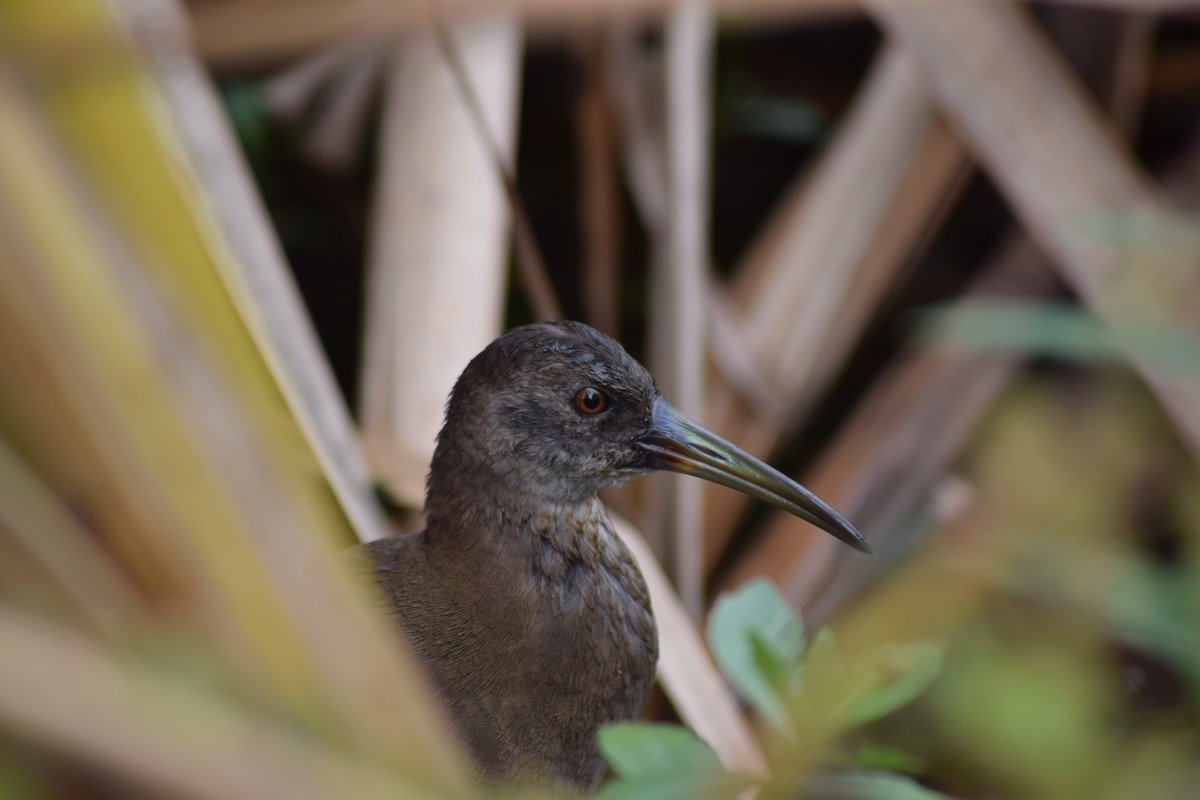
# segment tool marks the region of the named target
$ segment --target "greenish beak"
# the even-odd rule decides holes
[[[645,456],[645,466],[699,477],[737,490],[775,506],[811,523],[859,551],[870,554],[870,547],[860,532],[838,512],[810,491],[768,465],[694,422],[660,396],[653,404],[651,428],[637,441]]]

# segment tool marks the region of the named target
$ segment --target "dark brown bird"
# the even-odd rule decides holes
[[[869,551],[860,533],[832,508],[796,483],[689,420],[663,399],[651,375],[612,340],[581,323],[563,322],[525,326],[502,335],[469,363],[452,392],[428,478],[424,532],[370,543],[365,548],[391,609],[449,711],[456,731],[486,779],[534,779],[590,790],[607,769],[595,743],[600,726],[636,717],[651,687],[659,650],[646,584],[631,555],[615,533],[596,492],[660,468],[695,475],[735,488],[808,520],[857,549]]]

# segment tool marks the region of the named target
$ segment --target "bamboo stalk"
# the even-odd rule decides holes
[[[1154,42],[1148,33],[1153,29],[1146,19],[1138,17],[1116,18],[1090,10],[1061,8],[1051,14],[1048,21],[1050,30],[1064,33],[1063,50],[1093,93],[1113,113],[1115,121],[1125,137],[1132,139],[1139,123],[1137,112],[1147,91],[1145,81],[1131,80],[1130,73],[1137,75],[1148,60]],[[809,592],[814,613],[820,617],[858,589],[871,573],[876,574],[880,568],[868,569],[838,557],[838,568],[821,589]],[[1165,174],[1163,186],[1173,200],[1182,204],[1194,185],[1190,172],[1191,163],[1187,155],[1173,163]],[[897,528],[896,522],[918,504],[914,492],[879,506],[887,513],[877,523],[884,534],[890,536]],[[1002,246],[996,264],[1023,258],[1031,261],[1045,261],[1044,256],[1031,250],[1031,245],[1014,235]],[[928,494],[934,494],[933,485],[938,479],[935,471],[927,473]],[[971,427],[960,423],[959,428],[965,440]],[[971,379],[972,395],[977,385],[990,382]],[[992,385],[997,395],[1007,382]],[[948,464],[955,448],[946,447]],[[1007,268],[1017,274],[1015,265]]]
[[[705,342],[708,263],[708,140],[711,112],[708,101],[711,78],[712,17],[708,7],[698,0],[685,0],[670,14],[665,31],[665,74],[667,91],[666,140],[668,209],[664,245],[665,260],[655,266],[660,270],[651,299],[652,317],[663,321],[650,327],[661,340],[654,350],[660,360],[654,372],[675,404],[694,418],[703,419]],[[704,499],[702,484],[682,476],[672,476],[662,484],[668,489],[672,573],[684,603],[694,618],[699,618],[703,609]]]
[[[386,97],[381,171],[377,184],[370,245],[367,320],[361,416],[369,461],[400,500],[414,507],[421,506],[425,478],[446,399],[462,368],[501,331],[508,216],[500,181],[452,71],[432,33],[408,40],[397,50]],[[452,34],[482,107],[492,137],[510,160],[514,146],[520,31],[510,18],[496,18],[456,29]]]
[[[622,165],[626,184],[646,232],[653,293],[662,294],[662,288],[653,284],[666,276],[666,247],[669,214],[665,86],[665,69],[660,53],[638,47],[636,28],[626,21],[613,24],[607,31],[612,52],[611,77],[622,144]],[[654,553],[661,559],[668,559],[672,550],[667,535],[667,519],[671,502],[670,478],[656,475],[647,477],[625,492],[638,491],[640,502],[636,503],[638,525]],[[647,361],[653,368],[669,359],[664,349],[668,341],[663,329],[667,323],[665,315],[653,314],[648,318]]]
[[[617,154],[609,65],[611,50],[606,37],[594,31],[582,38],[580,49],[588,69],[588,81],[575,113],[581,169],[581,224],[583,243],[583,271],[585,316],[589,324],[610,336],[617,337],[619,321],[618,291],[620,267],[620,189],[618,185]]]
[[[449,36],[444,26],[438,26],[436,32],[441,51],[453,74],[460,94],[466,105],[477,134],[492,163],[492,168],[501,181],[512,217],[514,250],[521,283],[536,317],[541,320],[558,320],[564,317],[539,245],[516,183],[512,160],[493,136],[477,92],[453,38]]]
[[[615,101],[622,140],[624,176],[653,248],[665,239],[668,209],[665,102],[666,89],[662,61],[637,46],[637,32],[631,25],[618,23],[609,27],[609,40],[613,55],[611,66]],[[650,263],[663,256],[655,254]]]

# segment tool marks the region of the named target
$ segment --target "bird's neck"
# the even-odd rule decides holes
[[[569,500],[518,492],[503,483],[472,482],[468,486],[446,487],[430,484],[426,509],[426,534],[431,546],[443,552],[452,551],[459,555],[476,554],[482,559],[511,559],[527,562],[543,558],[548,548],[569,559],[591,561],[597,556],[596,550],[612,535],[604,506],[595,494]]]

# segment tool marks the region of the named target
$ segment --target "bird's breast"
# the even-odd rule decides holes
[[[529,521],[528,530],[539,541],[529,576],[539,600],[530,656],[541,662],[542,685],[536,690],[544,698],[550,697],[571,750],[587,756],[583,769],[603,771],[603,763],[595,747],[595,734],[604,724],[631,719],[639,713],[652,685],[658,654],[657,634],[645,582],[629,551],[614,532],[599,501],[590,506],[550,512]]]
[[[657,635],[645,583],[629,551],[616,536],[598,500],[579,506],[547,506],[530,513],[495,518],[488,547],[462,548],[443,530],[432,548],[410,546],[416,552],[392,554],[400,545],[375,548],[377,566],[399,619],[454,720],[457,731],[483,773],[492,778],[537,777],[581,787],[595,786],[607,768],[596,746],[596,734],[603,725],[636,717],[651,689],[658,655]]]
[[[527,526],[537,545],[530,572],[538,600],[539,635],[544,637],[549,656],[564,661],[565,680],[600,681],[608,677],[614,684],[652,678],[657,658],[657,637],[645,582],[630,552],[615,533],[599,500],[581,506],[549,510],[528,520]]]

